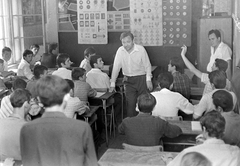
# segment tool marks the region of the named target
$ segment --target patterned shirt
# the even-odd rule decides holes
[[[74,96],[79,98],[82,101],[86,102],[88,101],[88,97],[92,97],[96,96],[97,92],[93,89],[92,88],[88,83],[83,81],[77,80],[75,81],[74,82]]]
[[[190,97],[190,81],[189,77],[185,74],[181,74],[181,73],[177,71],[172,74],[173,76],[173,91],[178,92],[184,96],[185,98],[189,99]]]

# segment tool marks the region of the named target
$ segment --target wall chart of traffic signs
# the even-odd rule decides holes
[[[187,46],[191,46],[191,14],[192,16],[191,9],[191,0],[164,0],[162,1],[163,15],[163,40],[164,46],[181,46],[184,44]]]
[[[130,12],[131,28],[131,32],[134,34],[135,38],[135,43],[140,44],[144,46],[160,46],[163,44],[162,39],[162,1],[160,0],[130,0]]]
[[[107,44],[108,40],[107,29],[107,0],[77,0],[78,18],[78,43],[81,44]]]

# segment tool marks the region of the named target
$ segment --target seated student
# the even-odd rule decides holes
[[[2,59],[0,59],[0,76],[5,78],[9,76],[13,76],[16,74],[12,71],[5,71],[4,68],[4,60]]]
[[[31,80],[34,75],[33,74],[30,68],[30,63],[32,60],[33,52],[30,50],[25,50],[23,53],[23,57],[18,67],[17,74],[17,76],[22,76],[28,79],[29,80]]]
[[[193,118],[196,119],[197,119],[202,116],[203,113],[211,111],[216,108],[215,107],[213,103],[212,96],[214,92],[220,89],[225,89],[226,85],[226,76],[225,72],[218,70],[212,71],[209,75],[210,82],[212,86],[213,90],[213,91],[202,96],[201,100],[200,100],[199,104],[195,105],[194,107],[194,111]],[[234,105],[234,109],[237,100],[236,96],[233,92],[229,92],[235,97],[233,97]]]
[[[93,141],[92,132],[89,124],[83,121],[67,118],[64,113],[63,113],[67,103],[66,99],[70,88],[66,80],[54,75],[47,75],[37,81],[36,87],[36,91],[39,98],[41,102],[45,107],[45,111],[42,117],[28,123],[23,126],[20,135],[20,146],[22,158],[22,162],[24,166],[32,166],[37,164],[53,166],[58,165],[76,165],[97,166],[97,160]]]
[[[181,161],[184,155],[190,152],[197,152],[207,157],[212,164],[214,166],[236,166],[240,165],[240,149],[236,146],[234,146],[227,144],[226,145],[222,139],[223,134],[224,136],[225,124],[225,120],[223,116],[217,111],[212,111],[207,113],[202,117],[200,122],[202,126],[203,130],[203,135],[206,139],[203,144],[198,145],[191,147],[185,149],[176,156],[167,166],[180,166]]]
[[[54,75],[56,75],[64,79],[68,79],[72,80],[71,73],[73,72],[67,68],[70,68],[72,63],[73,62],[71,62],[68,54],[64,53],[60,53],[57,57],[57,63],[59,68],[51,74]]]
[[[22,127],[26,122],[25,118],[27,114],[30,109],[30,103],[29,105],[30,98],[30,94],[27,90],[21,89],[17,89],[11,94],[10,98],[11,104],[13,107],[13,113],[8,117],[4,119],[0,119],[0,160],[2,161],[6,159],[7,158],[12,158],[16,160],[21,160],[20,145],[20,131]]]
[[[82,114],[87,110],[89,110],[89,108],[86,104],[86,103],[81,101],[78,97],[74,97],[74,84],[72,80],[66,79],[65,79],[67,82],[70,88],[69,95],[67,102],[66,108],[64,110],[64,114],[69,118],[74,118],[75,111],[76,112],[77,112],[81,114]]]
[[[0,119],[9,117],[9,116],[14,113],[13,112],[14,109],[10,101],[11,94],[9,95],[8,95],[2,98],[0,110]],[[23,79],[18,78],[14,80],[12,87],[13,92],[17,89],[25,89],[27,84]]]
[[[56,43],[51,43],[50,45],[49,43],[48,53],[44,53],[42,56],[40,62],[41,60],[41,65],[43,65],[49,68],[56,68],[56,60],[58,53],[58,44]]]
[[[236,145],[239,147],[240,147],[240,115],[233,112],[233,98],[232,94],[225,90],[218,90],[212,95],[213,101],[214,104],[217,110],[221,112],[222,116],[225,118],[226,124],[225,130],[224,134],[223,139],[227,144]]]
[[[90,60],[91,56],[97,55],[96,54],[96,50],[92,47],[88,47],[88,48],[84,50],[84,58],[81,62],[79,67],[85,69],[86,71],[87,74],[92,68],[90,64]]]
[[[186,153],[182,158],[180,166],[212,166],[212,163],[204,156],[200,153],[196,152],[188,152],[190,153]]]
[[[46,75],[47,75],[48,69],[48,68],[42,65],[38,65],[34,66],[33,72],[34,76],[27,84],[27,85],[26,89],[29,90],[30,94],[31,92],[32,97],[36,97],[35,91],[35,87],[34,87],[37,81],[37,80]]]
[[[8,71],[8,62],[11,58],[12,50],[8,47],[4,47],[2,50],[2,57],[4,61],[4,71]]]
[[[40,48],[38,44],[34,44],[30,46],[30,49],[33,53],[33,58],[31,62],[30,63],[30,67],[32,71],[36,63],[40,61],[40,57],[38,56],[37,55],[39,51]]]
[[[173,77],[171,73],[167,72],[160,74],[157,79],[158,88],[161,90],[150,93],[156,98],[157,102],[157,103],[152,112],[153,117],[154,116],[169,117],[174,117],[178,116],[178,111],[181,110],[187,114],[193,114],[194,107],[193,106],[188,100],[179,93],[177,92],[172,92],[171,90],[173,86]]]
[[[172,137],[176,137],[182,133],[181,129],[177,126],[169,124],[167,121],[160,119],[162,118],[152,116],[151,114],[156,104],[156,100],[154,96],[148,93],[143,93],[145,94],[140,95],[137,100],[137,104],[140,112],[137,116],[133,117],[129,117],[125,118],[118,128],[119,133],[122,134],[126,135],[126,143],[133,145],[142,146],[152,146],[159,145],[161,137],[166,136],[172,138]]]
[[[80,100],[84,102],[88,102],[88,97],[92,97],[96,96],[97,92],[96,90],[92,89],[92,88],[86,81],[86,73],[85,69],[81,68],[73,68],[72,73],[72,78],[74,82],[74,96],[79,98]]]
[[[172,91],[177,92],[178,92],[184,96],[185,98],[189,99],[190,97],[190,81],[189,77],[185,74],[183,72],[183,64],[182,60],[178,57],[174,57],[170,59],[168,66],[168,71],[172,73],[174,79],[173,83],[173,87]]]
[[[185,55],[187,51],[187,47],[183,45],[181,55],[184,62],[188,69],[193,73],[199,78],[201,79],[201,83],[202,81],[205,85],[203,93],[203,95],[212,91],[213,91],[211,84],[209,80],[209,74],[205,73],[203,73],[194,67],[194,65],[187,59]],[[227,72],[226,71],[228,67],[228,62],[224,61],[226,60],[218,59],[219,58],[215,59],[215,62],[212,67],[212,71],[219,70],[225,72]],[[229,80],[227,79],[226,85],[226,89],[229,90],[231,90],[231,84]]]
[[[92,67],[92,68],[86,75],[86,82],[90,84],[91,87],[95,89],[99,92],[105,92],[109,90],[110,86],[110,80],[109,76],[105,73],[100,70],[103,69],[104,63],[102,59],[99,55],[94,55],[96,56],[92,56],[90,60],[90,64]]]

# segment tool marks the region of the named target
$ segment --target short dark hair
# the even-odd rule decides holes
[[[23,53],[23,57],[25,57],[30,54],[34,55],[32,54],[34,53],[30,50],[26,49]]]
[[[14,90],[12,94],[10,96],[10,100],[11,104],[13,107],[14,108],[18,108],[22,107],[25,101],[28,101],[29,102],[31,98],[31,95],[29,91],[25,89],[17,89],[15,90]]]
[[[160,74],[159,75],[157,79],[157,81],[161,88],[165,88],[169,89],[171,84],[173,83],[173,75],[169,72],[165,72]]]
[[[169,62],[171,65],[176,67],[176,71],[180,71],[178,72],[183,73],[184,64],[181,58],[179,57],[173,57],[169,60],[171,61]]]
[[[212,35],[210,34],[215,34],[216,37],[219,38],[219,36],[221,40],[221,35],[220,31],[216,29],[213,29],[208,32],[208,36]]]
[[[201,125],[206,128],[206,132],[207,131],[209,136],[211,137],[222,138],[223,134],[224,136],[225,125],[226,123],[224,117],[218,111],[214,110],[205,114],[200,120]]]
[[[95,55],[91,57],[90,62],[91,67],[94,68],[94,63],[97,63],[97,60],[102,57],[99,55]]]
[[[88,48],[84,50],[84,56],[89,57],[89,55],[96,54],[96,49],[95,51],[94,47],[88,47]]]
[[[58,46],[58,44],[56,43],[50,43],[48,49],[49,53],[53,53],[51,52],[56,49]]]
[[[33,44],[30,46],[30,50],[34,48],[40,49],[40,46],[37,44]]]
[[[220,70],[226,72],[226,71],[228,67],[228,62],[222,59],[217,59],[219,58],[215,59],[215,64],[217,68],[218,66],[218,70]]]
[[[132,41],[134,39],[134,35],[129,31],[121,33],[120,37],[120,41],[121,40],[126,37],[128,36],[131,37]]]
[[[79,77],[82,77],[86,72],[86,70],[85,69],[76,67],[77,68],[73,68],[72,73],[72,79],[75,80],[79,80]]]
[[[12,50],[8,47],[5,46],[2,50],[2,53],[7,52],[12,52]]]
[[[70,56],[66,53],[61,53],[57,56],[57,60],[56,58],[58,66],[61,67],[62,67],[61,63],[65,64],[66,61],[69,57]]]
[[[63,101],[64,96],[70,91],[70,88],[66,80],[63,79],[58,76],[54,75],[48,75],[39,79],[36,83],[36,95],[39,96],[41,103],[46,107],[50,107],[56,105],[61,105]]]
[[[70,88],[71,91],[71,89],[74,90],[74,82],[72,80],[66,79],[65,79],[67,82]]]
[[[224,112],[228,112],[232,111],[234,103],[233,105],[233,97],[230,93],[225,90],[217,90],[217,91],[213,93],[212,97],[213,99],[213,104],[217,107],[215,108],[220,107],[222,108]]]
[[[226,78],[227,80],[226,75],[226,73],[222,71],[218,70],[217,70],[210,72],[208,78],[209,76],[210,83],[212,83],[215,87],[217,89],[224,89],[226,86]]]
[[[151,113],[156,104],[156,100],[154,96],[151,94],[146,92],[146,93],[141,94],[137,99],[138,109],[139,107],[140,112],[147,113]]]
[[[26,81],[24,81],[24,80],[20,78],[17,78],[13,81],[12,86],[13,90],[20,89],[25,89],[27,85]]]
[[[211,160],[210,162],[209,159],[208,160],[205,156],[198,152],[190,152],[186,153],[185,155],[183,155],[180,166],[212,166]]]
[[[48,69],[46,66],[42,65],[36,65],[35,67],[34,65],[33,73],[36,79],[39,79],[41,74],[44,74],[44,71],[47,71]]]

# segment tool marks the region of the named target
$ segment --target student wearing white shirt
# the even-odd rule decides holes
[[[233,146],[228,144],[225,144],[222,138],[224,134],[225,126],[226,123],[224,117],[217,111],[212,111],[208,113],[200,120],[203,130],[203,136],[206,140],[202,144],[191,147],[185,149],[176,156],[167,166],[179,166],[181,165],[181,161],[184,155],[190,152],[197,152],[207,157],[212,164],[212,166],[239,166],[240,164],[240,150],[237,146]]]
[[[87,74],[92,68],[90,64],[90,60],[91,56],[97,55],[96,54],[96,50],[92,47],[88,47],[88,48],[84,50],[84,58],[81,62],[79,67],[85,69],[86,71]]]
[[[56,75],[64,79],[67,79],[72,80],[72,76],[71,75],[72,71],[67,68],[70,68],[72,63],[73,62],[71,62],[68,54],[64,53],[60,53],[57,57],[57,63],[59,67],[57,70],[52,73],[52,75]]]
[[[18,67],[17,74],[17,76],[21,76],[25,77],[29,80],[31,80],[34,75],[33,74],[30,68],[30,62],[32,61],[33,53],[31,50],[25,50],[23,54],[23,57]]]
[[[147,91],[151,91],[153,88],[151,78],[152,77],[151,70],[151,63],[150,63],[148,55],[144,47],[140,45],[135,44],[134,41],[134,37],[132,33],[130,32],[123,32],[120,37],[121,43],[122,41],[122,46],[117,50],[116,55],[114,61],[111,79],[111,87],[110,91],[113,91],[115,87],[115,83],[120,70],[121,68],[124,76],[125,92],[126,92],[127,110],[127,116],[130,117],[137,115],[137,113],[135,109],[138,96]]]

